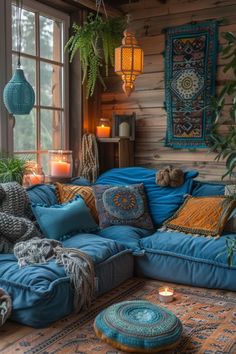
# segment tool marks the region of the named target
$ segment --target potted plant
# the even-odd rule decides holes
[[[18,184],[22,184],[24,174],[26,170],[26,158],[22,158],[14,156],[2,156],[0,159],[0,183],[12,182],[14,181],[20,183]]]
[[[114,50],[121,42],[123,32],[125,23],[124,19],[120,18],[103,18],[97,14],[98,15],[89,14],[83,25],[73,24],[73,34],[68,41],[65,48],[70,54],[70,61],[71,63],[78,49],[80,53],[80,58],[83,74],[82,84],[86,82],[87,90],[87,98],[93,95],[97,79],[101,82],[105,90],[106,86],[104,82],[102,69],[105,65],[105,73],[108,77],[108,68],[109,64],[114,67]]]
[[[214,114],[214,122],[212,130],[211,139],[212,144],[211,147],[211,151],[217,152],[216,160],[225,159],[226,161],[226,172],[222,177],[222,179],[227,176],[231,177],[236,167],[236,130],[235,126],[236,118],[236,36],[230,32],[226,32],[221,34],[226,43],[221,49],[222,58],[227,62],[224,65],[223,72],[225,73],[231,69],[232,74],[232,78],[225,83],[217,97],[213,98],[212,103],[212,110]],[[236,252],[236,239],[230,238],[226,238],[226,252],[228,266],[233,266],[234,253]],[[224,135],[220,134],[218,125],[224,123],[224,116],[226,112],[226,101],[231,103],[230,104],[229,114],[231,123],[227,133]],[[229,198],[236,199],[236,194],[234,194]],[[228,120],[227,116],[226,120]]]
[[[216,160],[226,159],[226,173],[221,177],[231,176],[236,166],[236,130],[235,126],[236,118],[236,36],[230,32],[222,33],[222,37],[226,40],[226,43],[221,50],[222,59],[226,60],[223,70],[225,73],[231,69],[232,75],[231,80],[228,80],[222,88],[218,96],[212,99],[212,110],[215,116],[214,121],[211,137],[211,151],[217,152]],[[224,115],[226,112],[226,100],[231,102],[229,112],[231,124],[228,131],[225,135],[220,134],[218,127],[219,127],[219,123],[222,124],[224,120]]]

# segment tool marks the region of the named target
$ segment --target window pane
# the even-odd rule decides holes
[[[29,153],[31,154],[25,153],[15,153],[14,155],[17,157],[25,159],[27,161],[35,161],[36,163],[37,159],[37,155],[32,153],[33,154]]]
[[[62,147],[61,143],[62,141],[62,113],[59,111],[41,109],[41,150],[54,149],[61,149]]]
[[[31,54],[35,54],[35,14],[32,12],[22,9],[21,22],[21,30],[22,34],[21,45],[21,52]],[[12,46],[13,50],[18,50],[17,47],[17,26],[18,28],[17,12],[18,8],[17,7],[13,5],[12,8]]]
[[[61,23],[43,16],[40,16],[40,56],[44,58],[50,59],[55,61],[59,61],[61,62]]]
[[[36,63],[34,59],[24,58],[26,57],[21,57],[21,66],[24,71],[25,76],[27,80],[32,86],[36,94],[36,84],[35,86],[36,78]],[[14,72],[17,66],[17,56],[13,54],[12,57],[12,71]]]
[[[39,162],[43,169],[44,174],[47,175],[48,175],[49,170],[48,163],[48,153],[43,154],[43,153],[39,155]]]
[[[35,109],[33,109],[29,115],[23,115],[15,116],[15,121],[16,121],[14,129],[14,151],[35,150],[36,148],[36,122]]]
[[[40,65],[41,88],[41,105],[46,106],[51,106],[55,107],[60,108],[62,107],[62,103],[61,86],[62,86],[61,79],[61,67],[57,65],[48,64],[48,63],[41,62]]]

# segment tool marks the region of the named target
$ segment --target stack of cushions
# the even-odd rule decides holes
[[[171,187],[162,187],[156,184],[156,176],[157,170],[138,167],[132,167],[128,168],[115,168],[104,173],[96,180],[95,186],[100,185],[105,185],[122,186],[143,183],[146,195],[150,213],[154,227],[160,227],[164,221],[171,217],[178,209],[184,201],[184,194],[190,194],[193,187],[193,179],[198,175],[198,171],[188,171],[184,173],[184,183],[180,186],[175,188]]]
[[[205,197],[206,191],[201,190],[207,188],[206,183],[194,182],[193,178],[198,174],[194,171],[189,171],[184,174],[184,182],[182,186],[174,188],[158,186],[155,182],[156,170],[135,167],[133,168],[113,169],[100,176],[94,186],[56,183],[54,187],[48,186],[49,196],[53,194],[53,187],[56,191],[57,203],[50,197],[49,205],[32,204],[32,209],[40,227],[46,237],[62,240],[80,232],[98,232],[98,225],[102,229],[112,226],[128,225],[134,227],[150,230],[163,225],[170,230],[177,230],[191,234],[218,236],[225,230],[232,231],[235,222],[235,202],[222,195],[235,193],[235,186],[228,188],[222,185],[209,184],[208,193],[209,197]],[[132,184],[132,179],[144,182],[137,184]],[[184,195],[190,193],[194,194],[184,200]],[[42,202],[48,197],[43,195]],[[150,203],[150,216],[148,207]],[[229,218],[231,223],[226,223]],[[150,195],[149,204],[147,199]]]
[[[77,196],[78,195],[80,195],[84,200],[92,215],[96,222],[97,220],[98,222],[98,216],[96,207],[95,203],[95,199],[93,194],[93,190],[91,186],[85,186],[71,185],[59,183],[55,183],[56,189],[56,193],[59,203],[65,203],[71,200]]]

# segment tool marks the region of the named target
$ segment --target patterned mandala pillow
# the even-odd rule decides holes
[[[135,185],[122,186],[102,185],[94,185],[93,189],[96,201],[96,205],[99,219],[99,225],[102,229],[112,225],[129,225],[131,226],[149,229],[153,229],[153,224],[149,213],[143,184],[137,184]]]

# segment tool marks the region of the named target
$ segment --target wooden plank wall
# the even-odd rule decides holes
[[[112,73],[106,80],[108,90],[101,95],[101,116],[111,118],[114,111],[121,114],[136,112],[137,117],[136,126],[135,159],[135,164],[148,167],[160,168],[170,164],[187,168],[194,168],[200,170],[200,179],[216,180],[220,179],[225,170],[223,162],[217,163],[214,159],[215,155],[206,149],[199,149],[195,151],[184,150],[176,150],[164,147],[162,140],[165,136],[166,124],[166,113],[163,107],[164,97],[164,60],[163,56],[164,46],[164,38],[163,29],[166,27],[179,25],[195,21],[200,21],[210,19],[225,19],[227,23],[220,25],[220,33],[224,31],[236,31],[236,0],[139,0],[138,2],[127,4],[121,7],[125,13],[130,13],[132,17],[131,27],[136,31],[137,38],[145,53],[145,62],[144,73],[136,80],[136,89],[128,99],[122,91],[120,78]],[[222,60],[218,57],[217,86],[218,91],[227,78],[230,78],[230,73],[224,74],[222,70]],[[222,131],[227,130],[228,120],[222,127]]]

